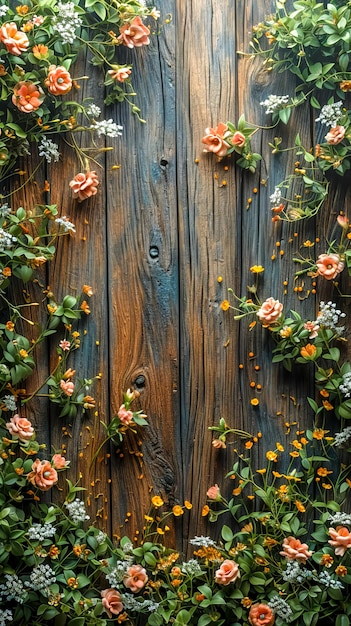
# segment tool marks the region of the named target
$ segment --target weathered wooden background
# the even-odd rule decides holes
[[[260,60],[237,55],[238,49],[248,52],[252,28],[270,12],[273,4],[268,0],[160,0],[161,28],[147,50],[121,51],[133,66],[133,81],[145,126],[132,116],[128,106],[122,105],[102,115],[123,125],[123,136],[110,142],[114,148],[101,163],[99,192],[95,198],[78,205],[71,197],[68,182],[81,168],[71,150],[63,148],[62,161],[38,172],[34,182],[16,194],[17,204],[45,201],[59,204],[60,212],[76,224],[77,235],[61,240],[56,258],[42,279],[58,295],[80,292],[82,284],[92,285],[91,314],[81,327],[87,331],[72,363],[79,377],[103,376],[93,389],[99,410],[69,423],[57,417],[52,407],[37,399],[28,409],[41,437],[57,450],[64,444],[71,463],[70,480],[80,477],[86,489],[92,520],[97,512],[100,525],[116,536],[141,530],[152,494],[163,496],[166,509],[187,499],[193,503],[193,509],[175,520],[177,538],[211,532],[201,513],[209,486],[218,482],[223,492],[230,493],[230,486],[223,476],[232,467],[232,446],[218,452],[212,448],[210,427],[222,417],[233,427],[264,435],[250,453],[259,459],[279,440],[289,450],[291,438],[285,423],[297,422],[298,429],[311,424],[312,416],[304,399],[314,391],[306,368],[297,376],[289,376],[271,362],[270,337],[260,327],[248,333],[248,321],[235,322],[230,311],[225,313],[219,307],[229,287],[242,296],[254,279],[248,268],[257,263],[266,267],[259,280],[262,300],[271,295],[314,320],[318,301],[329,296],[317,287],[317,295],[306,297],[306,290],[295,293],[293,257],[305,242],[322,236],[345,204],[343,192],[334,192],[318,222],[272,224],[269,197],[277,183],[293,171],[294,153],[273,156],[267,143],[281,134],[284,147],[291,146],[298,131],[306,145],[313,142],[313,123],[305,107],[295,112],[289,126],[255,134],[254,147],[264,155],[256,174],[244,173],[231,159],[220,162],[212,155],[202,153],[201,139],[205,128],[227,120],[235,122],[243,112],[248,121],[263,125],[271,123],[259,103],[271,94],[292,93],[291,77],[266,73]],[[100,420],[107,422],[117,411],[127,388],[140,390],[140,407],[147,413],[150,425],[125,442],[123,456],[107,446],[90,472],[89,463],[104,435]],[[78,97],[91,96],[96,104],[103,106],[103,86],[98,71],[84,61],[75,69],[77,76],[89,74],[91,79],[83,83]],[[39,371],[30,383],[32,390],[46,377],[53,362],[49,348],[41,348]],[[51,183],[51,193],[46,197],[41,191],[45,178]],[[250,405],[252,396],[260,397],[257,408]],[[260,392],[250,382],[263,386]]]

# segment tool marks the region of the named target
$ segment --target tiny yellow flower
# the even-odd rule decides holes
[[[227,311],[230,307],[230,304],[228,300],[223,300],[220,306],[223,311]]]
[[[262,475],[266,473],[267,469],[266,471],[266,468],[261,468],[263,469],[257,469],[256,472]]]
[[[252,398],[250,401],[251,405],[254,406],[258,406],[259,404],[259,399],[255,397],[256,398]]]
[[[207,516],[210,511],[210,509],[208,505],[205,505],[202,509],[201,515],[204,517]]]
[[[322,428],[315,428],[312,433],[312,437],[317,440],[322,440],[324,437],[329,431],[321,429]]]
[[[284,447],[278,442],[277,441],[276,446],[277,450],[280,452],[284,452]]]
[[[297,499],[295,502],[295,505],[299,512],[305,512],[306,510],[305,506],[299,501]]]
[[[157,508],[162,506],[164,503],[164,502],[160,496],[153,496],[151,500],[153,506]]]
[[[250,271],[255,274],[262,273],[264,271],[264,267],[261,265],[255,265],[251,267],[250,266]]]
[[[192,504],[192,503],[186,500],[185,499],[184,504],[185,508],[189,510],[191,510],[193,505]]]
[[[299,456],[299,452],[297,451],[293,451],[289,453],[291,457],[296,458],[300,457]]]
[[[268,451],[267,450],[266,455],[267,460],[272,461],[277,461],[277,459],[278,457],[276,452],[272,451]]]
[[[179,505],[174,505],[172,509],[174,516],[180,516],[184,514],[184,512],[183,508]]]

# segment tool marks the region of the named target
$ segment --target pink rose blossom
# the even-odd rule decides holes
[[[310,321],[306,321],[308,322],[304,323],[304,329],[308,330],[310,334],[309,335],[309,339],[313,339],[316,337],[317,337],[320,326],[314,322]]]
[[[336,278],[338,274],[342,272],[344,268],[344,262],[340,258],[339,254],[330,253],[332,254],[320,254],[316,262],[317,270],[317,274],[324,277],[327,280],[332,280]]]
[[[64,458],[61,454],[57,453],[58,454],[54,454],[52,458],[52,464],[55,469],[63,469],[63,468],[68,466],[69,465],[69,461],[66,461],[65,456]]]
[[[291,536],[284,539],[283,544],[283,549],[280,553],[281,555],[286,557],[287,560],[295,560],[304,564],[308,558],[312,555],[312,551],[308,551],[308,545],[295,538]]]
[[[224,139],[224,135],[227,133],[228,129],[227,125],[223,123],[219,123],[216,128],[206,128],[205,131],[206,135],[201,139],[202,143],[206,145],[204,152],[211,152],[215,153],[219,157],[224,157],[227,153],[229,147],[230,149],[230,144]]]
[[[133,412],[129,410],[126,409],[124,404],[122,404],[119,409],[117,415],[120,420],[124,425],[128,425],[132,422],[133,418]]]
[[[127,570],[126,576],[123,579],[124,585],[134,593],[136,593],[142,589],[148,581],[148,577],[145,569],[140,565],[136,564],[130,566]]]
[[[114,69],[108,70],[108,74],[110,75],[112,79],[122,83],[129,77],[131,73],[131,69],[129,67],[121,66],[113,66],[111,66],[116,68]]]
[[[101,591],[102,604],[106,612],[110,618],[121,613],[123,609],[123,605],[121,601],[121,597],[119,593],[116,589],[110,588]]]
[[[217,483],[209,488],[207,492],[207,496],[210,500],[214,500],[217,501],[221,500],[221,496],[220,489]]]
[[[277,321],[280,317],[282,313],[283,308],[283,304],[276,300],[275,301],[273,297],[269,297],[262,305],[257,312],[257,316],[259,317],[260,321],[263,325],[269,325]]]
[[[59,347],[64,351],[68,351],[70,348],[71,343],[67,340],[61,340],[59,344]]]
[[[124,45],[130,48],[136,47],[140,47],[144,45],[148,45],[150,41],[149,39],[150,29],[144,25],[139,15],[133,19],[131,23],[123,25],[120,29],[120,35],[117,40]]]
[[[246,140],[245,136],[240,131],[236,131],[230,140],[232,144],[233,145],[239,148],[243,148],[245,144]]]
[[[29,41],[27,35],[23,32],[17,30],[17,25],[13,22],[2,24],[0,31],[0,40],[6,47],[9,53],[15,56],[20,56],[22,52],[25,52],[29,45]]]
[[[71,396],[73,395],[74,389],[74,384],[72,381],[68,380],[67,381],[62,379],[60,382],[60,387],[64,394],[70,397]]]
[[[80,173],[75,176],[73,180],[70,181],[69,185],[73,192],[74,197],[78,199],[78,202],[81,202],[90,197],[96,195],[97,191],[97,186],[99,185],[99,181],[95,171],[88,171],[85,173]]]
[[[332,538],[327,542],[335,548],[335,554],[338,556],[343,556],[347,549],[351,547],[351,534],[347,527],[341,526],[337,526],[336,529],[332,528],[329,528],[329,534]]]
[[[56,471],[53,467],[49,461],[36,459],[32,465],[32,470],[27,476],[27,480],[42,491],[46,491],[50,489],[58,480],[58,476]]]
[[[340,143],[343,139],[345,135],[345,127],[343,126],[338,125],[329,129],[329,131],[325,137],[326,140],[328,144],[332,145],[336,145]]]
[[[220,567],[215,573],[215,580],[218,584],[227,585],[232,582],[234,583],[240,576],[239,568],[238,564],[234,561],[227,559],[223,561]]]
[[[23,441],[27,441],[31,439],[34,433],[34,429],[31,424],[29,420],[25,418],[21,418],[18,414],[15,414],[6,425],[6,426],[9,431],[11,435]]]

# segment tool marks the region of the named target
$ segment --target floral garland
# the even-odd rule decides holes
[[[126,101],[135,115],[142,121],[140,110],[133,101],[135,94],[131,81],[132,66],[118,63],[117,47],[140,48],[149,44],[151,30],[143,21],[150,17],[157,21],[160,14],[156,8],[148,9],[142,1],[132,0],[110,3],[103,0],[98,2],[51,0],[34,0],[29,4],[18,5],[14,8],[6,4],[0,5],[0,77],[1,99],[5,104],[0,113],[0,180],[2,184],[11,175],[20,157],[37,152],[41,162],[56,163],[60,158],[59,146],[52,138],[61,137],[76,153],[82,169],[70,183],[74,198],[81,202],[97,193],[98,176],[92,166],[97,154],[111,148],[102,148],[97,144],[100,137],[118,138],[122,133],[122,127],[112,119],[100,120],[101,109],[89,98],[80,102],[70,96],[80,87],[79,83],[89,77],[75,76],[74,65],[79,53],[84,49],[92,64],[101,68],[104,75],[105,104]],[[91,146],[86,150],[78,145],[75,135],[83,132],[89,133]],[[18,176],[25,176],[18,168]]]

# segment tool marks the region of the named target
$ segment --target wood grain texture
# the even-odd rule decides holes
[[[248,52],[252,27],[270,13],[273,2],[210,0],[163,0],[160,34],[153,38],[148,50],[120,51],[122,62],[133,62],[133,82],[145,124],[140,124],[125,103],[103,113],[123,126],[123,136],[112,141],[114,150],[99,158],[101,185],[97,196],[80,205],[71,199],[67,184],[81,164],[63,144],[61,162],[40,175],[51,182],[50,202],[58,202],[62,212],[76,224],[77,235],[61,240],[55,261],[50,265],[47,282],[59,297],[68,292],[78,294],[83,284],[93,285],[92,313],[81,322],[82,348],[75,354],[74,365],[81,378],[103,374],[94,389],[98,410],[71,423],[58,418],[53,410],[36,416],[39,430],[56,449],[62,446],[62,426],[67,427],[66,448],[72,467],[71,481],[79,478],[86,489],[92,519],[97,514],[100,525],[116,536],[141,532],[151,495],[162,495],[167,510],[186,499],[193,503],[193,509],[177,520],[170,538],[184,538],[184,550],[189,537],[214,531],[201,515],[208,487],[216,481],[228,496],[232,485],[222,477],[232,466],[232,446],[218,452],[212,448],[209,428],[223,416],[229,425],[252,433],[263,432],[262,440],[249,452],[258,464],[263,463],[266,450],[279,442],[285,446],[284,464],[288,461],[295,430],[311,425],[312,416],[304,398],[314,393],[311,368],[296,370],[293,377],[271,362],[272,342],[262,327],[248,332],[248,321],[234,322],[231,312],[222,312],[220,305],[230,287],[241,298],[255,279],[248,268],[257,263],[266,267],[258,282],[261,300],[271,296],[284,302],[284,310],[294,309],[313,320],[321,297],[329,299],[328,288],[309,295],[310,283],[294,282],[294,257],[305,249],[304,242],[309,239],[320,253],[315,233],[327,232],[340,209],[349,205],[349,191],[333,193],[321,217],[298,224],[272,223],[269,198],[277,184],[294,171],[296,155],[292,152],[273,155],[268,144],[277,136],[283,136],[283,148],[291,146],[298,131],[306,147],[313,144],[313,112],[306,114],[306,107],[296,110],[289,125],[256,132],[252,146],[264,156],[255,174],[242,171],[233,158],[219,161],[212,155],[203,153],[201,141],[206,127],[230,120],[235,123],[243,112],[247,120],[263,127],[271,123],[260,103],[270,94],[293,94],[291,77],[266,73],[260,60],[237,54],[237,50]],[[104,438],[100,420],[108,423],[118,410],[127,387],[140,391],[139,406],[148,414],[149,426],[128,438],[122,450],[105,446],[91,470],[89,461]],[[82,58],[75,74],[92,76],[82,84],[80,94],[103,107],[103,84],[98,72]],[[50,366],[47,351],[31,384],[34,389],[38,378],[47,375]],[[260,399],[257,408],[249,403],[254,395]]]

